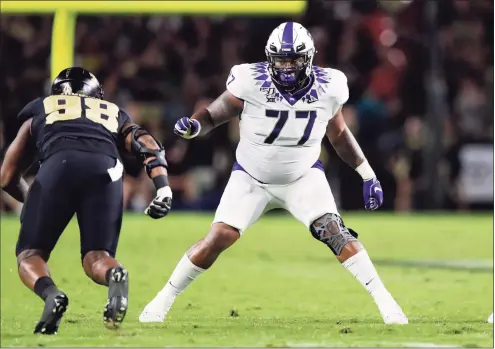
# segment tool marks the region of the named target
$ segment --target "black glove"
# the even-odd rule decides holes
[[[166,216],[170,210],[172,205],[172,192],[170,187],[166,186],[161,188],[157,190],[157,194],[148,207],[144,213],[154,219],[162,218]]]

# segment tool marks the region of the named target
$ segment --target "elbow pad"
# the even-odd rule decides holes
[[[159,141],[145,129],[138,125],[134,125],[127,128],[122,134],[124,140],[131,133],[131,153],[142,161],[146,161],[149,157],[156,157],[152,160],[145,164],[144,166],[148,175],[150,175],[152,168],[160,167],[169,168],[165,158],[165,151],[163,147]],[[141,137],[147,135],[152,137],[158,145],[158,149],[150,149],[146,147],[143,143],[138,140]]]

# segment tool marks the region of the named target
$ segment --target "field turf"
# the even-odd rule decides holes
[[[130,306],[124,326],[118,330],[107,330],[102,323],[102,312],[106,297],[106,288],[94,284],[86,278],[80,265],[78,229],[75,220],[62,236],[50,262],[53,277],[58,286],[68,294],[71,303],[57,336],[46,337],[31,334],[44,306],[40,299],[24,287],[17,276],[14,249],[19,225],[17,217],[1,216],[1,346],[39,346],[43,347],[64,346],[134,347],[199,346],[276,347],[283,346],[380,347],[434,346],[493,347],[493,326],[485,322],[493,309],[493,220],[491,215],[393,215],[377,213],[343,214],[346,224],[358,231],[384,282],[409,317],[410,324],[406,326],[385,326],[368,294],[335,259],[328,248],[314,240],[302,225],[288,216],[267,216],[249,230],[236,245],[221,256],[217,263],[180,296],[164,324],[139,324],[138,315],[148,301],[161,289],[184,252],[208,230],[212,215],[175,214],[163,220],[152,220],[140,215],[125,216],[117,257],[130,272]]]

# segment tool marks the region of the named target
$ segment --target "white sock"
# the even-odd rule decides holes
[[[178,295],[198,276],[206,270],[196,266],[190,261],[186,253],[179,262],[176,267],[164,288],[159,292],[168,295],[173,296],[174,298]]]
[[[377,305],[383,298],[390,299],[391,295],[386,289],[366,251],[363,249],[353,256],[349,258],[344,262],[342,264],[363,286],[374,299]]]

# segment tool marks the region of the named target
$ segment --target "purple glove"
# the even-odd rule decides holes
[[[380,183],[376,177],[371,179],[363,181],[363,194],[365,205],[365,210],[375,210],[379,208],[383,203],[383,191]]]
[[[183,117],[176,122],[174,129],[174,133],[186,139],[190,139],[196,137],[199,133],[201,128],[199,123],[198,121],[194,119],[190,119],[189,117]]]

